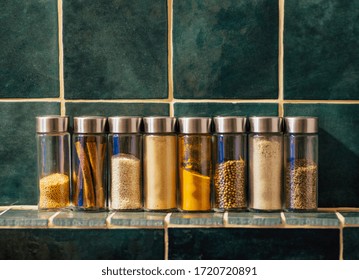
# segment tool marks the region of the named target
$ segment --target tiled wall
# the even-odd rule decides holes
[[[37,204],[36,177],[35,116],[48,114],[79,115],[86,114],[107,115],[169,115],[173,116],[258,115],[314,115],[320,118],[320,144],[319,207],[359,207],[359,19],[359,1],[325,0],[221,0],[135,0],[131,1],[121,0],[91,1],[81,0],[1,0],[0,23],[0,205]],[[349,234],[352,229],[345,229],[344,235]]]

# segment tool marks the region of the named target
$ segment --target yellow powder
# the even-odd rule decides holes
[[[69,178],[67,175],[58,173],[53,174],[49,175],[40,179],[40,190],[39,209],[46,209],[67,207],[69,205],[70,189],[69,182]]]
[[[181,209],[185,211],[206,211],[211,209],[210,200],[210,177],[206,176],[190,171],[186,170],[185,168],[181,168],[180,173],[182,183],[180,187],[181,195],[182,199],[181,204]]]

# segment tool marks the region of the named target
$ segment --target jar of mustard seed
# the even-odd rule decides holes
[[[71,175],[70,168],[70,135],[68,131],[68,124],[69,118],[66,116],[40,116],[36,118],[36,129],[38,172],[38,179],[39,197],[38,206],[39,210],[51,210],[65,208],[70,205],[70,179]]]
[[[283,143],[282,118],[278,117],[251,117],[249,120],[250,127],[249,142],[249,209],[255,211],[280,211],[283,207],[282,203],[283,151]]]
[[[179,150],[178,154],[179,166],[179,188],[180,192],[179,207],[180,211],[207,211],[211,210],[211,180],[212,176],[211,129],[211,118],[203,117],[183,117],[178,119],[179,121],[179,131],[178,144]]]
[[[246,122],[246,117],[235,117],[229,116],[227,117],[216,117],[213,119],[214,123],[214,129],[215,133],[213,138],[214,154],[214,210],[219,211],[242,210],[247,208],[247,195],[246,191],[247,171],[247,145]]]
[[[144,173],[144,209],[147,211],[170,211],[176,209],[177,205],[177,146],[176,123],[176,119],[172,117],[143,117],[144,126],[143,147]]]
[[[108,117],[109,127],[109,172],[109,181],[109,210],[120,210],[124,211],[129,210],[138,210],[142,209],[142,142],[141,127],[142,117],[128,117],[123,116],[119,117]]]
[[[101,211],[106,210],[107,198],[106,182],[107,172],[107,141],[106,126],[107,118],[96,116],[83,116],[79,117],[74,117],[73,150],[73,180],[72,203],[75,210],[88,210]]]
[[[285,182],[285,210],[290,211],[313,211],[317,209],[318,205],[318,120],[316,117],[286,117],[284,120],[285,127],[284,142],[284,166],[285,174],[284,178]]]

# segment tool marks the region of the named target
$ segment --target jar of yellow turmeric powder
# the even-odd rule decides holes
[[[68,117],[64,116],[41,116],[36,118],[36,131],[38,164],[38,177],[39,199],[38,206],[39,210],[49,210],[65,208],[69,206],[70,202],[70,135],[68,132]]]
[[[180,193],[179,208],[182,211],[207,211],[211,210],[211,170],[212,166],[211,155],[211,118],[201,117],[184,117],[178,119],[179,123],[178,150],[179,169],[179,189]]]

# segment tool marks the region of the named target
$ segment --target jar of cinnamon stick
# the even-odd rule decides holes
[[[106,182],[107,166],[107,137],[105,128],[107,120],[105,117],[93,116],[74,117],[73,150],[73,180],[72,203],[75,210],[106,210],[107,202]]]

